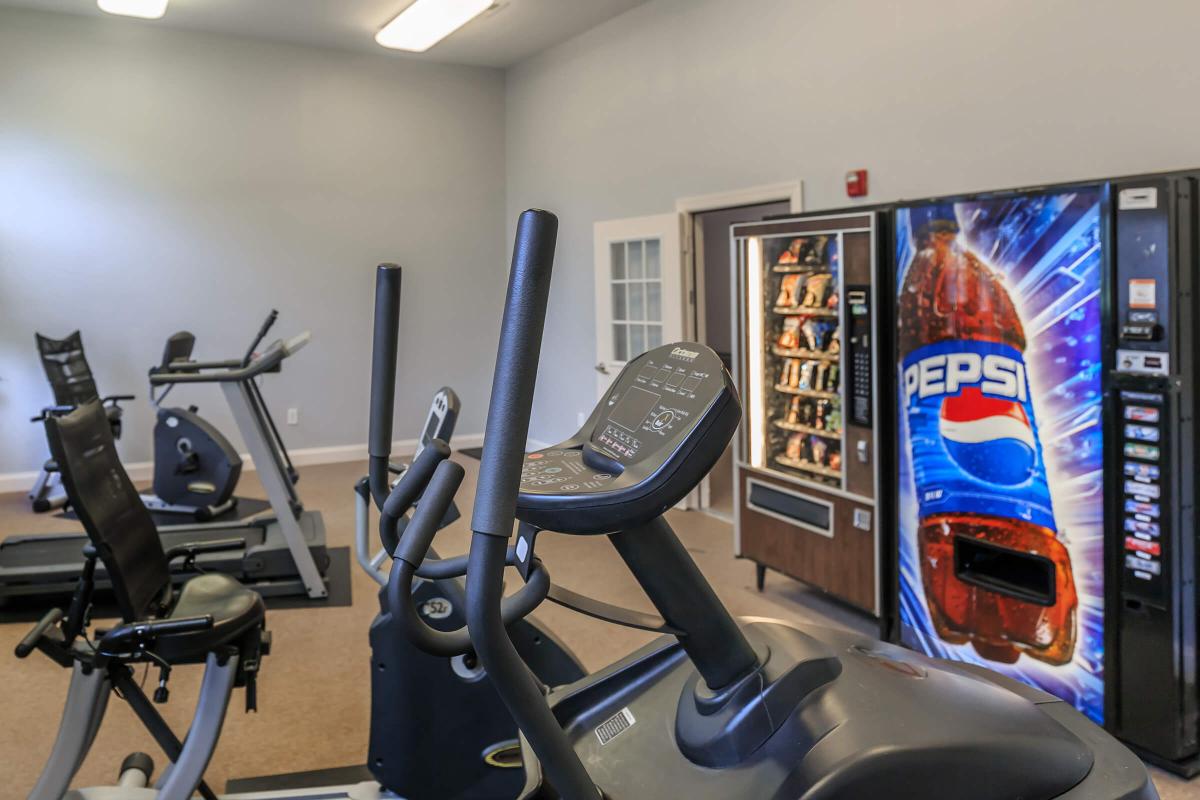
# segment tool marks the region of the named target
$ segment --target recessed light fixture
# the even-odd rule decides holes
[[[169,0],[97,0],[97,4],[101,10],[111,14],[129,16],[147,19],[157,19],[163,17]]]
[[[495,0],[415,0],[376,34],[375,41],[384,47],[415,52],[424,52],[492,6]]]

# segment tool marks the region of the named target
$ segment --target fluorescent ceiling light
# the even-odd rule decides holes
[[[169,0],[97,0],[99,8],[107,13],[149,19],[157,19],[163,17]]]
[[[489,8],[495,0],[415,0],[376,34],[375,41],[384,47],[415,52],[424,52]]]

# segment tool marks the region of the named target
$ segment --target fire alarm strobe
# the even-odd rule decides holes
[[[854,170],[847,172],[845,178],[847,195],[850,197],[862,197],[867,195],[868,191],[868,171],[864,169],[860,170]]]

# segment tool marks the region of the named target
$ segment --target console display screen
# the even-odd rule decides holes
[[[621,399],[609,414],[610,421],[617,425],[630,431],[637,431],[650,413],[661,399],[661,395],[634,386],[630,386],[625,392]]]

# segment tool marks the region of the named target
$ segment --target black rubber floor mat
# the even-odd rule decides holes
[[[459,449],[456,451],[461,454],[481,461],[483,449],[482,447],[471,447]]]
[[[311,599],[306,596],[274,597],[264,598],[268,609],[290,609],[343,607],[352,605],[351,556],[349,547],[328,548],[330,563],[326,573],[329,595],[323,599]],[[0,623],[37,622],[48,609],[55,607],[66,609],[72,599],[69,595],[44,595],[8,598],[0,604]],[[120,613],[108,591],[101,591],[96,593],[92,616],[96,619],[110,619],[119,617]]]

